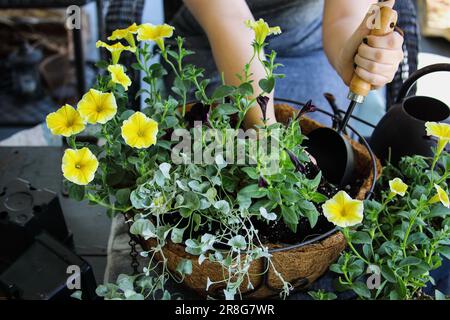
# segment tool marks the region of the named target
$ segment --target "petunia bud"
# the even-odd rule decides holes
[[[267,105],[269,101],[270,98],[266,96],[261,96],[261,95],[257,97],[256,100],[260,107],[262,111],[263,115],[263,119],[266,120]]]
[[[268,186],[268,182],[261,176],[260,175],[258,182],[258,186],[261,188],[267,188]]]
[[[304,173],[305,171],[305,167],[300,161],[294,153],[287,149],[285,149],[291,161],[294,165],[296,169],[297,173],[298,172]]]
[[[185,115],[185,119],[189,124],[190,128],[194,127],[195,123],[196,122],[200,122],[203,124],[208,124],[209,120],[210,106],[205,106],[203,103],[199,102],[192,106],[190,111]]]
[[[312,112],[314,112],[318,109],[313,105],[312,104],[312,100],[310,100],[306,102],[306,103],[302,108],[298,114],[296,118],[296,120],[299,120],[304,114]]]

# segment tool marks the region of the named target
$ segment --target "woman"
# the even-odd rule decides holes
[[[275,91],[275,96],[304,101],[312,99],[313,103],[323,108],[329,107],[323,97],[323,92],[330,92],[334,94],[340,107],[345,108],[347,104],[348,85],[354,72],[378,89],[391,81],[403,56],[402,46],[403,38],[397,31],[382,37],[370,36],[369,19],[373,19],[371,6],[377,3],[372,0],[184,0],[185,5],[170,22],[176,29],[176,34],[186,38],[186,46],[198,54],[189,57],[188,61],[205,69],[205,77],[214,79],[210,87],[220,82],[219,74],[223,73],[227,84],[238,84],[239,80],[235,75],[242,72],[244,65],[250,60],[252,53],[253,32],[245,26],[244,21],[262,18],[272,26],[281,26],[282,34],[269,38],[267,51],[274,50],[278,53],[278,62],[285,66],[277,71],[285,74],[286,78],[278,81]],[[250,70],[253,74],[255,95],[259,93],[258,80],[265,75],[261,63],[253,62]],[[250,110],[246,118],[247,127],[260,122],[261,112],[256,106]],[[267,113],[270,122],[275,122],[272,98]],[[316,113],[315,118],[327,124],[329,119]],[[395,1],[383,1],[380,5],[392,7]]]

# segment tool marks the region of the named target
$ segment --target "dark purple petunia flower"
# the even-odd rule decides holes
[[[208,124],[209,119],[210,107],[211,106],[205,106],[202,102],[198,102],[192,106],[190,111],[185,115],[185,119],[189,124],[190,127],[194,127],[195,123],[196,122],[200,122],[203,124]]]
[[[296,118],[296,120],[299,120],[304,114],[312,112],[315,112],[317,108],[312,104],[312,100],[310,100],[306,102],[306,103],[302,108],[298,114]]]
[[[261,95],[257,97],[256,100],[260,107],[262,111],[263,115],[263,119],[266,120],[267,105],[269,101],[270,98],[266,96],[261,96]]]
[[[297,172],[304,173],[305,171],[305,167],[300,161],[294,153],[287,149],[285,149],[291,161],[294,165],[296,169]]]
[[[258,182],[258,186],[261,188],[267,188],[268,186],[268,182],[261,176],[260,175]]]

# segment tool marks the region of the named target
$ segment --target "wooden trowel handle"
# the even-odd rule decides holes
[[[389,7],[384,6],[380,8],[379,18],[374,16],[374,21],[372,22],[373,28],[369,34],[377,36],[382,36],[388,34],[393,31],[396,25],[398,17],[397,12]],[[371,89],[371,85],[363,80],[355,73],[354,74],[349,87],[351,92],[355,95],[366,97]],[[380,23],[377,26],[378,18]]]

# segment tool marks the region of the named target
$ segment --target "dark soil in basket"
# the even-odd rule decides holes
[[[260,240],[264,243],[283,244],[294,244],[306,241],[315,237],[323,234],[333,229],[335,226],[326,219],[323,215],[321,205],[316,205],[316,207],[320,213],[317,223],[314,228],[311,228],[308,218],[301,218],[297,227],[297,232],[294,233],[282,220],[276,221],[269,224],[265,221],[256,219],[252,222],[259,231]],[[317,191],[330,198],[334,196],[339,190],[339,189],[322,178],[322,180]],[[362,183],[361,179],[357,179],[353,185],[349,185],[343,188],[348,193],[353,197],[356,195]],[[306,168],[305,174],[309,179],[313,179],[317,175],[318,170],[311,162]]]

